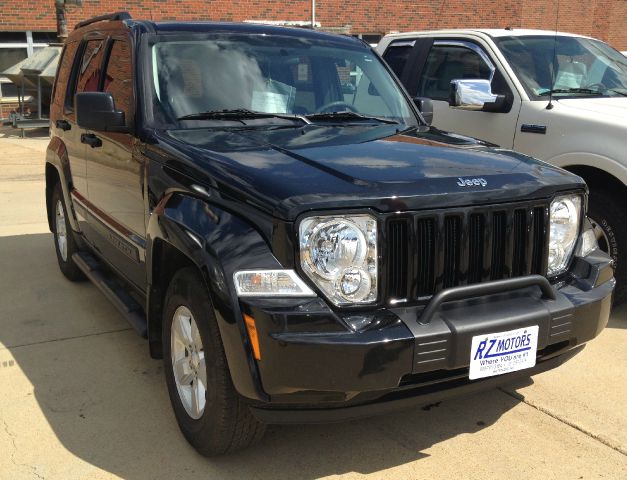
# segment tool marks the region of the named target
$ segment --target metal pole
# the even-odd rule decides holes
[[[82,0],[55,0],[55,6],[57,25],[57,34],[59,43],[64,43],[68,36],[67,22],[66,15],[66,6],[71,5],[81,7],[82,5]]]
[[[37,81],[38,79],[37,86],[38,106],[38,119],[40,119],[41,121],[42,115],[42,99],[41,82],[41,78],[38,74]]]
[[[316,19],[315,17],[316,13],[316,0],[312,0],[311,3],[311,28],[314,29],[315,29]]]
[[[65,12],[65,0],[55,0],[55,5],[57,25],[57,34],[59,43],[64,43],[68,36],[67,23]]]
[[[25,95],[24,84],[24,80],[22,77],[22,83],[20,87],[21,94],[22,100],[20,107],[21,116],[23,119],[24,115],[24,111]]]

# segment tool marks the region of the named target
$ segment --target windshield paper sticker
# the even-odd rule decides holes
[[[470,380],[502,374],[533,367],[536,363],[536,356],[539,326],[538,325],[505,332],[479,335],[472,338],[469,374]]]
[[[289,85],[273,80],[268,80],[266,86],[266,90],[262,91],[257,90],[253,90],[251,110],[255,111],[269,113],[290,113],[292,109],[295,97],[295,88]]]
[[[287,108],[287,96],[278,93],[270,92],[253,91],[252,104],[252,110],[254,111],[270,113],[288,113]]]

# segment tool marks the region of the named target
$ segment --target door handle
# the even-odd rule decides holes
[[[93,134],[81,134],[81,143],[83,143],[91,146],[91,148],[95,148],[100,147],[102,146],[102,142],[100,138]]]
[[[71,129],[71,124],[65,120],[57,120],[55,123],[56,127],[64,131],[67,131]]]

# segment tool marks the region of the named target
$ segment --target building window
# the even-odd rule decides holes
[[[3,72],[17,63],[27,58],[27,51],[26,46],[22,47],[4,47],[0,44],[0,72]]]
[[[0,32],[0,73],[28,57],[39,48],[47,46],[50,41],[54,41],[54,39],[50,40],[50,34],[46,32],[36,32],[34,33],[30,32]]]

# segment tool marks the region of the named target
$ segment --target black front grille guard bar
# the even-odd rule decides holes
[[[475,284],[455,287],[444,290],[434,295],[423,311],[418,319],[419,323],[424,324],[429,323],[437,310],[442,304],[447,302],[468,299],[481,296],[495,294],[534,286],[538,286],[542,292],[542,299],[556,300],[555,292],[548,280],[544,277],[540,275],[531,275],[529,276],[520,277]]]

